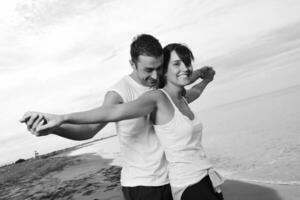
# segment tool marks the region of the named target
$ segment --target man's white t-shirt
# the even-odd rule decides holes
[[[164,152],[155,132],[152,124],[149,119],[149,115],[144,117],[116,122],[116,128],[120,143],[120,149],[123,160],[123,164],[121,174],[121,185],[129,187],[140,186],[161,186],[169,183],[168,177],[167,164]],[[140,84],[139,84],[128,75],[125,76],[108,91],[116,91],[122,98],[124,103],[132,101],[151,89]]]

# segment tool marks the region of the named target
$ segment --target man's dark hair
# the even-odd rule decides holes
[[[154,57],[159,57],[163,55],[163,52],[162,47],[159,41],[154,37],[150,35],[146,34],[139,34],[141,35],[137,35],[133,40],[130,47],[130,52],[132,61],[135,63],[138,61],[138,56],[142,55]]]
[[[191,63],[194,59],[194,57],[190,49],[185,45],[178,43],[171,43],[164,47],[163,50],[164,60],[161,73],[159,76],[159,82],[158,87],[160,88],[164,87],[166,83],[166,79],[165,75],[167,71],[168,65],[170,60],[171,52],[174,51],[176,52],[178,56],[187,67],[192,65],[191,64]]]

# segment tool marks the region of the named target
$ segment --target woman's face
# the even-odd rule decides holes
[[[183,62],[179,57],[175,51],[172,51],[170,55],[170,60],[168,66],[167,72],[166,74],[167,82],[177,85],[181,86],[185,86],[189,84],[193,69],[192,66],[186,66]]]

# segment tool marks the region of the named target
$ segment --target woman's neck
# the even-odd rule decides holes
[[[177,86],[170,84],[167,83],[163,89],[168,92],[168,94],[174,98],[179,99],[179,100],[182,99],[183,95],[183,93],[184,87],[182,86]]]

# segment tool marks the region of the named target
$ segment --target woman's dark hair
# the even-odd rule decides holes
[[[172,50],[176,52],[178,56],[187,67],[192,65],[191,64],[191,63],[194,59],[194,57],[190,49],[185,45],[178,43],[171,43],[164,47],[163,50],[164,60],[163,65],[161,70],[161,74],[159,75],[158,88],[162,88],[165,86],[166,82],[166,77],[165,77],[170,59],[171,54]]]

